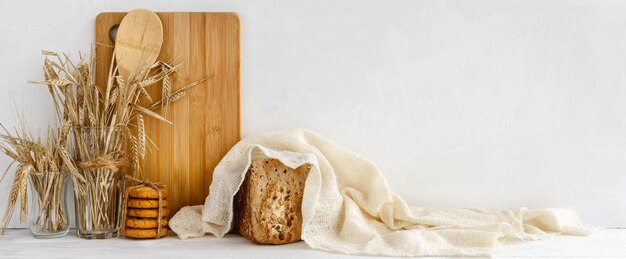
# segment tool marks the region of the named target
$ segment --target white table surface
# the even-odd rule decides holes
[[[277,246],[265,246],[255,245],[240,236],[232,234],[222,239],[208,236],[200,238],[181,240],[173,235],[157,240],[130,240],[122,238],[103,240],[84,240],[75,236],[72,230],[66,237],[57,239],[33,239],[27,229],[7,230],[4,236],[0,236],[0,258],[155,258],[269,258],[273,259],[282,258],[296,259],[315,258],[380,258],[378,257],[359,257],[329,253],[310,249],[304,242]],[[498,257],[509,258],[538,258],[563,257],[594,258],[603,257],[626,258],[626,229],[602,230],[590,237],[557,236],[549,240],[523,243],[503,246],[498,249]]]

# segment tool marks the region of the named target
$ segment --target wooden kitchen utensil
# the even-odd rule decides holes
[[[171,194],[168,207],[172,216],[181,206],[202,204],[208,194],[214,168],[231,147],[240,140],[240,28],[238,15],[234,13],[204,13],[164,12],[157,14],[163,26],[163,42],[158,60],[162,60],[174,65],[181,65],[180,69],[171,76],[171,92],[189,83],[214,75],[213,78],[185,92],[185,97],[171,104],[165,116],[173,125],[151,118],[145,117],[145,125],[148,136],[156,145],[158,149],[152,147],[141,164],[143,178],[155,182],[161,182],[168,186]],[[99,86],[106,85],[113,49],[106,45],[113,45],[109,37],[110,30],[121,22],[126,13],[100,13],[96,20],[96,42],[100,43],[96,50],[96,79]],[[149,87],[149,94],[157,101],[161,96],[161,86]]]
[[[137,9],[128,13],[121,21],[115,37],[116,58],[120,75],[128,82],[129,76],[136,77],[142,77],[147,70],[156,60],[160,52],[163,40],[163,29],[162,24],[159,18],[154,12],[143,9]]]

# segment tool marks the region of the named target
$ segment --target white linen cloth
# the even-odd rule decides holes
[[[277,159],[292,169],[309,162],[312,166],[305,184],[302,206],[303,223],[302,228],[302,238],[311,248],[350,254],[401,256],[410,256],[491,255],[500,242],[515,240],[535,240],[544,238],[554,233],[581,235],[589,234],[592,229],[581,224],[573,209],[521,209],[490,212],[479,209],[442,209],[409,207],[401,197],[391,191],[384,177],[374,164],[339,145],[308,130],[296,129],[264,133],[245,138],[235,145],[215,168],[209,194],[203,206],[184,207],[170,220],[170,227],[182,239],[202,236],[208,233],[221,237],[231,230],[233,215],[233,199],[244,179],[252,160],[267,157]]]

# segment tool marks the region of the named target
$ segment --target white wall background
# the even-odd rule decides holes
[[[396,1],[329,1],[225,1],[108,1],[100,0],[48,1],[0,1],[0,122],[13,126],[15,106],[28,108],[27,116],[38,127],[45,126],[51,114],[47,92],[39,87],[26,84],[26,80],[42,78],[40,49],[46,49],[76,54],[79,50],[88,51],[94,37],[94,19],[98,13],[106,11],[127,11],[139,7],[162,11],[234,11],[240,13],[242,26],[242,131],[244,136],[260,131],[296,127],[310,128],[369,158],[383,170],[391,186],[411,204],[421,206],[506,208],[522,206],[537,207],[575,207],[585,222],[611,226],[626,226],[626,1],[498,1]],[[0,211],[4,211],[8,185],[7,180],[0,185]],[[1,157],[0,167],[8,166],[9,160]]]

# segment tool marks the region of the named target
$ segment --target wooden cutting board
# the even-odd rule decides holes
[[[213,169],[231,147],[240,140],[240,26],[238,14],[233,13],[173,12],[157,13],[163,25],[163,45],[158,59],[173,64],[182,64],[181,68],[171,78],[173,91],[184,85],[214,74],[214,78],[187,91],[185,97],[171,104],[165,117],[175,125],[171,125],[145,116],[145,124],[148,135],[155,143],[158,148],[147,152],[146,157],[142,164],[142,176],[146,179],[165,183],[170,190],[169,206],[173,214],[182,206],[203,204],[211,183]],[[96,80],[99,86],[105,85],[112,57],[113,49],[104,45],[114,45],[109,36],[110,30],[120,23],[125,13],[100,13],[96,19],[96,49]],[[150,87],[149,93],[155,101],[161,99],[160,85]]]

